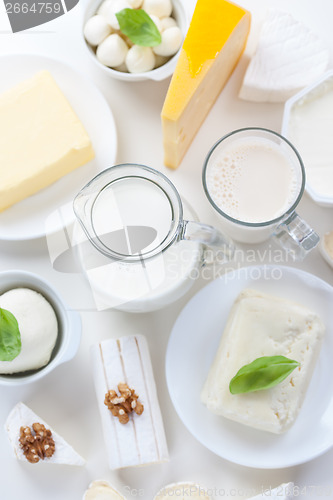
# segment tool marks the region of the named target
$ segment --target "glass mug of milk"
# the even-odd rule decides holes
[[[228,235],[235,240],[244,243],[260,243],[273,235],[284,249],[292,253],[295,259],[302,259],[319,242],[319,237],[295,211],[303,195],[305,183],[305,172],[302,160],[298,152],[289,141],[277,133],[263,128],[244,128],[230,133],[219,140],[210,150],[204,164],[203,173],[203,184],[206,195],[211,205],[220,216],[221,223]]]
[[[89,282],[98,309],[115,308],[131,312],[146,312],[155,310],[165,306],[181,297],[192,285],[204,260],[205,247],[221,252],[227,260],[233,256],[234,248],[232,241],[214,228],[195,221],[184,220],[184,215],[196,219],[188,205],[182,203],[179,193],[167,177],[155,170],[142,165],[130,164],[123,164],[108,168],[95,177],[79,192],[74,201],[74,211],[80,224],[76,230],[76,245],[80,262]]]

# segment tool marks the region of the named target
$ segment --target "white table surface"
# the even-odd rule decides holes
[[[61,293],[70,306],[81,312],[83,323],[83,336],[79,352],[73,361],[59,367],[41,381],[21,388],[0,387],[0,428],[12,407],[21,400],[30,406],[71,443],[88,460],[84,468],[44,465],[40,467],[18,462],[12,456],[5,432],[0,430],[0,500],[80,499],[89,482],[98,478],[108,479],[129,499],[141,498],[149,500],[158,489],[168,483],[178,481],[195,481],[209,488],[221,490],[216,499],[226,496],[241,500],[251,496],[251,491],[289,481],[293,481],[304,489],[300,498],[323,499],[320,488],[333,487],[332,470],[333,450],[307,464],[288,469],[274,470],[257,470],[238,466],[221,459],[206,449],[191,436],[174,411],[166,386],[164,369],[165,353],[169,335],[177,316],[190,297],[206,283],[203,279],[199,280],[190,292],[179,302],[156,313],[137,315],[114,311],[96,312],[85,308],[86,285],[82,277],[57,272],[51,267],[45,239],[22,243],[0,242],[0,270],[23,269],[38,273],[51,282]],[[88,57],[80,37],[82,2],[65,16],[48,24],[26,32],[11,34],[2,3],[0,7],[0,55],[14,53],[36,53],[55,57],[86,73],[103,92],[114,113],[119,136],[118,162],[139,162],[158,169],[167,174],[184,196],[194,206],[202,222],[216,223],[201,187],[201,170],[205,155],[212,144],[226,132],[244,126],[261,126],[280,131],[283,108],[280,104],[256,104],[238,100],[237,95],[257,30],[268,6],[273,6],[290,12],[324,38],[331,51],[330,67],[333,67],[332,0],[238,0],[253,13],[253,26],[247,51],[202,127],[179,169],[173,172],[163,166],[162,151],[162,139],[159,115],[169,81],[155,82],[126,83],[110,79]],[[145,334],[149,342],[170,453],[170,461],[165,464],[112,472],[108,470],[92,380],[88,351],[91,344],[108,337],[135,333]],[[333,209],[316,206],[305,194],[298,210],[321,234],[333,228]],[[324,279],[333,285],[333,270],[324,262],[317,248],[304,262],[295,265]],[[255,248],[256,263],[275,261],[276,246],[267,243]],[[254,252],[245,251],[242,265],[252,265]],[[185,0],[189,11],[193,8],[194,0]]]

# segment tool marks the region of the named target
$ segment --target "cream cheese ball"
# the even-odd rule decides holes
[[[102,2],[97,11],[97,14],[104,16],[105,16],[106,13],[109,7],[113,4],[114,0],[106,0]]]
[[[107,22],[113,29],[118,30],[120,29],[119,23],[115,13],[117,13],[122,10],[126,8],[130,8],[130,7],[129,3],[125,0],[113,0],[112,4],[107,8],[105,14],[105,18]]]
[[[111,32],[111,28],[104,17],[101,15],[95,15],[88,20],[85,25],[84,30],[84,35],[87,42],[93,46],[99,45]]]
[[[143,5],[143,9],[150,15],[154,15],[160,18],[170,16],[170,15],[172,11],[172,5],[171,0],[144,0]]]
[[[125,500],[123,496],[119,493],[106,481],[100,480],[96,480],[90,484],[88,489],[83,496],[83,500]]]
[[[130,48],[127,54],[126,59],[126,65],[130,73],[139,73],[149,71],[153,69],[155,65],[155,57],[153,52],[151,48],[142,46],[135,45]]]
[[[17,320],[21,337],[21,351],[19,355],[11,361],[0,361],[0,374],[6,374],[17,373],[40,368],[44,366],[49,362],[52,351],[55,345],[58,333],[58,322],[54,310],[48,301],[39,293],[30,289],[24,288],[18,288],[9,291],[0,296],[0,307],[12,313]]]
[[[169,28],[162,32],[161,37],[162,39],[161,43],[153,48],[154,53],[158,55],[165,56],[170,56],[175,54],[179,49],[181,45],[182,41],[182,34],[180,28],[176,26]]]
[[[122,65],[124,63],[126,56],[128,52],[128,47],[125,41],[117,34],[110,34],[98,47],[96,53],[97,59],[103,64],[110,67],[114,67]]]

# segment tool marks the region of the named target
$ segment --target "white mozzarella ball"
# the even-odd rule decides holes
[[[103,64],[110,67],[116,67],[122,64],[125,60],[128,50],[128,48],[124,40],[117,34],[110,34],[98,47],[96,53],[97,59]]]
[[[154,15],[150,15],[150,17],[156,26],[159,31],[161,32],[162,30],[161,22],[159,18],[158,17]]]
[[[117,30],[121,29],[120,28],[116,15],[116,13],[126,8],[130,8],[130,7],[129,3],[125,0],[114,0],[107,10],[106,9],[105,17],[107,21],[113,29]]]
[[[169,28],[177,26],[177,23],[175,19],[171,17],[163,17],[160,21],[161,26],[162,30],[160,31],[163,31]]]
[[[113,4],[114,0],[104,0],[99,7],[97,11],[97,14],[100,15],[105,16],[107,9]]]
[[[140,7],[141,7],[141,6],[143,2],[143,0],[127,0],[131,8],[136,9]]]
[[[111,32],[111,28],[104,17],[100,15],[95,15],[88,20],[85,25],[84,30],[84,35],[87,42],[93,46],[99,45]]]
[[[144,0],[143,5],[143,9],[150,15],[154,15],[160,18],[170,16],[170,15],[172,11],[172,5],[171,0]]]
[[[151,48],[142,46],[134,45],[128,52],[126,58],[126,63],[129,73],[138,73],[145,72],[149,71],[153,69],[155,64],[155,57],[153,52]]]
[[[182,35],[181,31],[179,27],[170,27],[161,33],[162,39],[161,43],[153,48],[155,54],[165,56],[169,56],[173,55],[177,52],[181,45],[182,41]]]

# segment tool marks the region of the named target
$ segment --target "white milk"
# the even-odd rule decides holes
[[[172,245],[167,249],[155,257],[129,263],[124,260],[113,260],[102,255],[90,244],[79,245],[78,249],[80,261],[91,286],[97,308],[101,310],[111,307],[132,312],[149,312],[163,307],[176,300],[186,293],[198,275],[202,257],[202,248],[198,242],[181,241]],[[172,213],[169,201],[162,190],[155,184],[144,179],[132,178],[117,182],[113,188],[104,190],[95,205],[93,214],[94,218],[94,225],[98,233],[102,234],[123,228],[148,226],[156,229],[156,237],[143,248],[143,253],[150,249],[158,247],[167,235],[172,221]],[[185,219],[194,219],[195,215],[191,213],[185,213]],[[128,241],[129,254],[134,242]],[[86,240],[81,231],[80,241]],[[75,236],[78,240],[78,229]]]
[[[262,223],[271,221],[283,215],[295,202],[300,190],[300,177],[297,173],[297,169],[282,147],[264,138],[252,137],[235,139],[221,150],[217,149],[207,168],[206,177],[207,187],[211,197],[220,210],[237,221],[248,223]],[[273,229],[269,228],[256,228],[239,225],[223,219],[224,224],[231,237],[237,240],[247,242],[258,242],[268,238]]]

